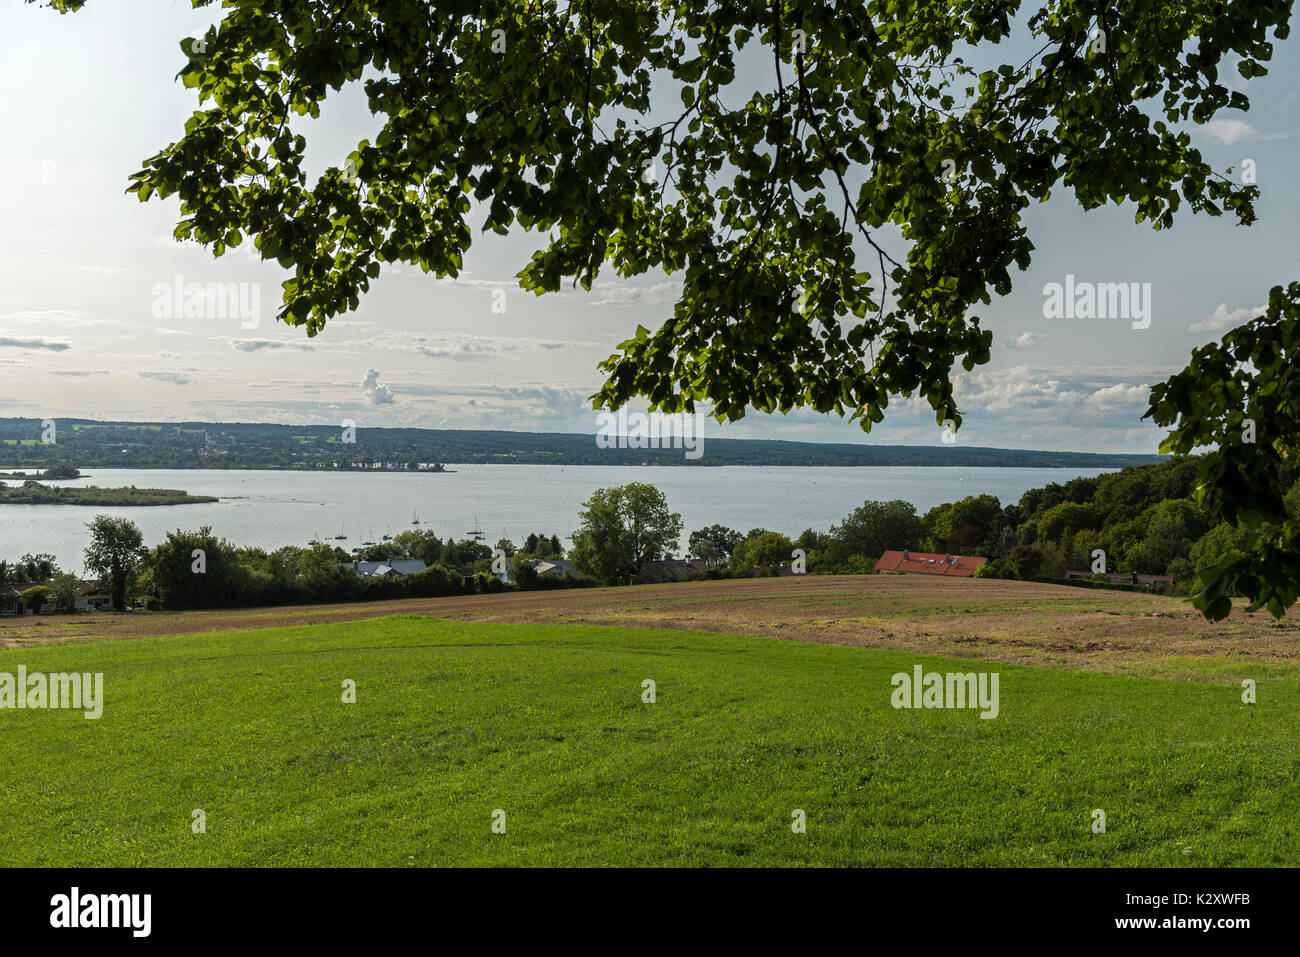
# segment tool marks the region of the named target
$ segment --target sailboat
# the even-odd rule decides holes
[[[389,533],[383,535],[381,540],[385,542],[392,540],[391,529],[389,529]]]
[[[362,546],[370,546],[376,544],[373,540],[373,528],[371,528],[370,533],[369,540],[363,541]]]
[[[335,536],[335,540],[346,540],[347,536],[343,532],[343,527],[341,523],[339,535]]]
[[[481,540],[484,536],[477,519],[477,516],[475,516],[474,524],[475,528],[464,533],[469,537],[476,540]]]
[[[318,534],[309,541],[309,545],[313,546],[321,544],[320,538]]]
[[[413,520],[411,524],[417,526],[421,524],[420,520],[418,518],[418,512],[413,514]]]

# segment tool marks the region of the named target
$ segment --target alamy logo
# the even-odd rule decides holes
[[[93,720],[101,717],[103,712],[103,673],[55,673],[47,675],[39,672],[28,673],[25,666],[20,665],[16,674],[0,671],[0,709],[65,709],[84,710],[84,718]]]
[[[174,275],[172,283],[156,283],[151,290],[153,297],[152,314],[155,319],[239,319],[241,328],[247,330],[260,326],[260,284],[244,282],[216,283],[184,282],[182,275]]]
[[[630,414],[622,408],[617,413],[603,412],[598,415],[597,448],[641,449],[680,448],[685,450],[685,458],[689,460],[699,459],[703,454],[702,416],[695,414],[668,415],[656,412],[648,414],[639,412]]]
[[[1151,283],[1108,283],[1076,282],[1073,274],[1067,274],[1065,284],[1049,283],[1043,287],[1044,302],[1043,315],[1049,319],[1129,319],[1133,329],[1145,329],[1150,326],[1152,301]]]
[[[50,926],[56,928],[130,928],[136,938],[148,937],[151,931],[151,894],[92,894],[82,895],[78,887],[73,886],[69,894],[56,894],[51,899]]]
[[[891,682],[895,689],[891,696],[891,704],[896,709],[913,708],[980,708],[980,719],[995,719],[999,712],[999,673],[952,673],[924,672],[922,665],[915,665],[912,676],[902,672],[892,675]]]

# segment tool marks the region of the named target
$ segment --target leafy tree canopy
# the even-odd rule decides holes
[[[962,422],[951,382],[956,361],[968,369],[988,361],[991,337],[970,310],[1011,289],[1011,267],[1026,268],[1033,246],[1021,217],[1060,186],[1086,208],[1130,202],[1139,219],[1167,228],[1181,206],[1250,223],[1257,190],[1212,171],[1181,127],[1250,105],[1218,75],[1225,59],[1245,78],[1263,75],[1276,38],[1288,35],[1289,1],[1209,2],[968,0],[939,4],[669,0],[427,2],[281,0],[227,5],[219,25],[180,44],[188,59],[178,75],[200,100],[181,137],[147,160],[130,188],[141,198],[178,195],[183,218],[174,232],[222,252],[247,241],[289,270],[280,317],[313,333],[357,303],[386,266],[400,262],[455,277],[472,242],[471,220],[499,234],[518,226],[547,237],[518,274],[521,287],[543,294],[570,280],[588,289],[604,267],[629,277],[659,269],[682,277],[682,294],[658,331],[641,328],[607,360],[596,404],[616,406],[639,394],[666,412],[707,404],[720,419],[803,406],[880,422],[891,395],[925,395],[941,421]],[[317,117],[330,92],[360,84],[380,130],[311,180],[299,117]],[[1031,56],[999,63],[1003,41],[1029,38]],[[86,0],[47,0],[66,13]]]
[[[993,495],[983,494],[933,508],[922,519],[929,533],[925,544],[932,552],[977,552],[1001,529],[1003,514],[999,500]]]
[[[867,501],[830,530],[831,541],[827,550],[829,560],[833,563],[843,562],[850,556],[861,556],[873,563],[888,549],[918,549],[926,528],[912,504],[903,500],[893,500],[887,502]]]
[[[114,609],[120,611],[125,609],[127,588],[134,579],[146,554],[140,529],[128,519],[100,514],[87,524],[91,538],[84,555],[87,569],[98,575],[110,592]]]
[[[765,532],[757,536],[748,539],[737,548],[732,558],[732,564],[738,571],[755,566],[766,567],[791,563],[794,545],[789,537],[775,532]]]
[[[607,584],[612,584],[637,574],[643,562],[671,553],[676,547],[682,531],[681,514],[668,511],[666,499],[661,491],[646,483],[630,483],[622,486],[596,490],[579,511],[580,529],[573,534],[572,559],[579,570]]]
[[[1243,549],[1220,550],[1221,561],[1201,571],[1204,586],[1192,601],[1210,619],[1227,617],[1234,592],[1251,598],[1250,610],[1266,608],[1277,618],[1294,604],[1300,582],[1300,518],[1286,496],[1295,484],[1300,435],[1300,282],[1272,289],[1264,315],[1225,334],[1219,342],[1195,349],[1188,367],[1151,391],[1149,415],[1158,425],[1173,426],[1160,451],[1186,453],[1207,446],[1212,450],[1198,458],[1199,479],[1193,496],[1212,518],[1248,532]]]
[[[717,555],[725,559],[729,559],[736,549],[746,539],[740,532],[718,524],[714,524],[692,532],[689,537],[688,544],[692,551],[701,558],[705,557],[698,549],[701,544],[706,542],[710,545]]]
[[[81,581],[76,576],[69,573],[62,573],[53,578],[48,585],[50,601],[58,607],[71,610],[75,607],[75,603],[82,595]]]

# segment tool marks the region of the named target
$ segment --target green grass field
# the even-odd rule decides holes
[[[0,670],[104,672],[106,701],[99,721],[73,711],[0,710],[0,863],[7,865],[1221,865],[1294,865],[1300,857],[1300,752],[1295,743],[1300,690],[1294,673],[1259,679],[1258,704],[1242,704],[1240,686],[1053,670],[798,642],[657,630],[448,622],[406,615],[340,624],[2,650]],[[928,670],[1000,672],[1000,715],[984,721],[976,710],[894,710],[889,676],[919,663]],[[657,703],[642,703],[642,680],[656,681]],[[342,703],[343,680],[356,681],[357,703]],[[195,808],[206,812],[206,834],[190,830]],[[806,834],[791,831],[793,810],[806,812]],[[1106,833],[1092,833],[1094,808],[1106,813]],[[491,831],[496,809],[505,811],[506,833]]]

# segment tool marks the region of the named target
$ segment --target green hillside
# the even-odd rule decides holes
[[[1257,705],[1242,704],[1240,687],[925,658],[906,653],[663,630],[455,623],[408,615],[357,622],[188,637],[76,643],[0,650],[0,670],[103,672],[106,705],[99,721],[73,711],[0,710],[0,863],[7,865],[1292,865],[1300,852],[1294,719],[1300,699],[1295,673],[1260,679]],[[999,671],[999,715],[984,721],[976,710],[894,710],[890,677],[918,664],[928,671]],[[1092,833],[1093,809],[1105,810],[1106,833]],[[642,703],[644,679],[656,682],[656,703]],[[195,809],[206,814],[206,834],[190,829]],[[806,812],[806,834],[791,829],[795,809]],[[492,833],[493,811],[505,811],[505,833]],[[341,701],[347,679],[356,681],[356,703]]]

